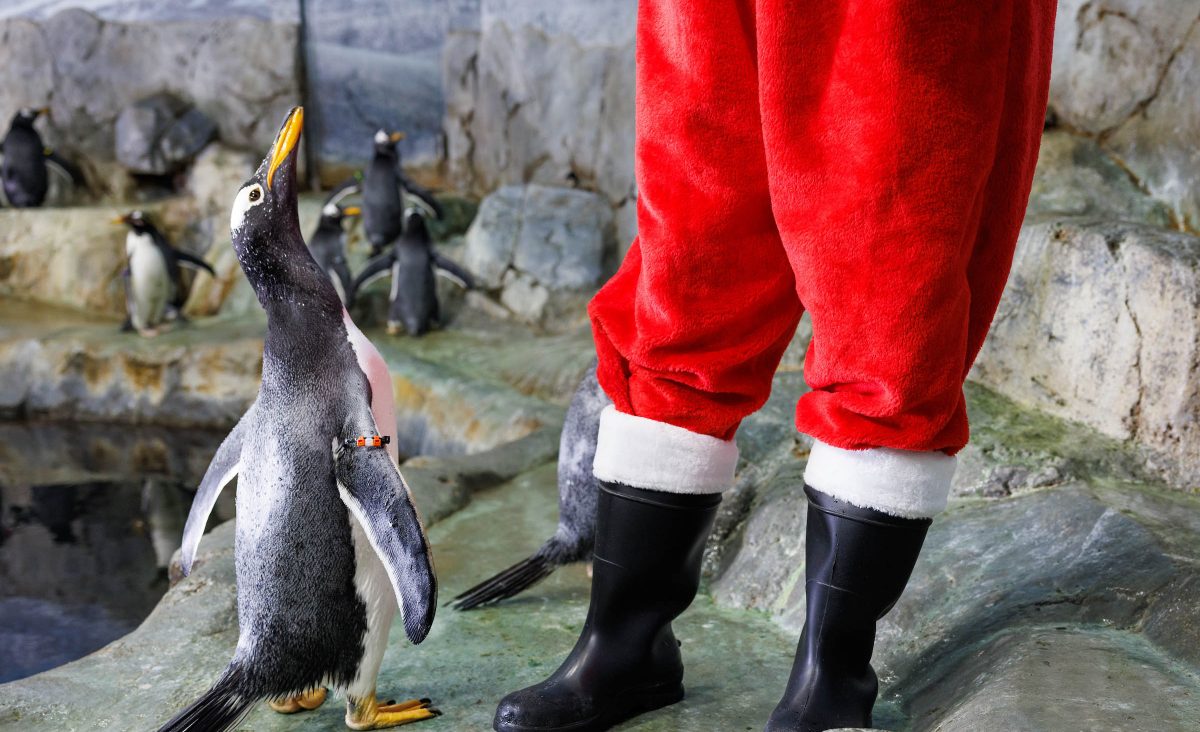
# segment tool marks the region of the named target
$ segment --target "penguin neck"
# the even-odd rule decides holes
[[[299,362],[309,362],[329,349],[329,341],[321,335],[338,330],[342,323],[342,303],[327,278],[316,282],[307,283],[297,282],[291,285],[271,287],[269,292],[257,291],[259,299],[267,314],[267,330],[264,353],[265,358],[273,361],[275,354],[281,354],[291,362],[303,354],[310,354],[312,358],[302,358]]]

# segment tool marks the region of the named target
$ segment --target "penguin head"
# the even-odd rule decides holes
[[[407,239],[415,241],[428,242],[431,240],[424,215],[418,209],[411,208],[406,211],[403,226],[403,231],[402,235]]]
[[[18,110],[12,121],[12,126],[17,127],[32,127],[37,118],[42,115],[48,113],[48,108],[38,108],[24,107]]]
[[[352,206],[342,207],[335,203],[328,203],[322,208],[321,215],[321,225],[327,225],[340,226],[344,218],[359,216],[362,210],[356,206]]]
[[[405,133],[397,131],[393,132],[389,132],[384,129],[380,129],[375,134],[373,140],[374,150],[377,155],[396,155],[396,145],[405,138]]]
[[[127,226],[136,233],[146,233],[155,229],[145,214],[140,210],[135,210],[123,216],[113,219],[112,223]]]
[[[261,303],[270,310],[270,304],[280,302],[306,302],[315,299],[323,304],[330,297],[341,308],[336,292],[311,256],[300,232],[297,205],[297,160],[304,116],[302,107],[294,107],[277,134],[270,151],[252,177],[244,183],[235,196],[230,221],[232,243],[240,264]]]

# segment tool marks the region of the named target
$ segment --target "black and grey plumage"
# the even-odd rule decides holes
[[[334,191],[334,196],[340,198],[348,195],[361,194],[363,215],[363,228],[372,249],[372,255],[379,254],[402,234],[406,212],[413,207],[423,208],[428,214],[440,219],[444,216],[443,208],[430,191],[411,180],[404,173],[397,145],[405,136],[400,132],[390,132],[380,129],[373,138],[373,156],[363,173],[340,184]]]
[[[188,291],[182,275],[182,266],[204,271],[215,277],[212,267],[199,256],[172,246],[164,235],[142,211],[136,210],[112,222],[129,227],[126,239],[126,256],[127,260],[126,291],[127,319],[123,329],[135,330],[144,335],[153,335],[165,321],[181,318]]]
[[[356,206],[342,206],[332,199],[324,203],[316,230],[308,241],[309,249],[320,267],[329,277],[343,303],[348,303],[353,279],[346,261],[346,239],[343,223],[345,219],[360,215],[361,209]]]
[[[403,328],[409,335],[420,336],[427,332],[436,324],[440,324],[440,307],[436,292],[435,274],[443,274],[468,290],[475,285],[469,273],[452,260],[435,250],[423,214],[413,209],[406,214],[404,228],[400,236],[394,240],[389,249],[368,261],[351,286],[350,302],[354,302],[358,292],[370,282],[385,276],[392,276],[387,323],[388,333],[396,334]]]
[[[185,574],[191,571],[204,525],[223,485],[238,477],[235,555],[240,636],[232,661],[213,687],[161,730],[231,730],[258,700],[269,699],[277,712],[313,709],[325,700],[325,685],[347,696],[346,724],[353,729],[378,729],[437,716],[424,699],[381,706],[376,700],[375,684],[394,613],[399,608],[407,637],[416,644],[426,637],[435,613],[436,587],[429,547],[394,453],[396,423],[388,366],[350,319],[328,279],[308,251],[300,231],[296,203],[296,151],[304,113],[294,108],[257,173],[238,191],[231,217],[233,245],[241,266],[267,316],[261,387],[257,398],[219,448],[197,492],[184,532],[181,562]],[[390,446],[345,447],[346,440],[377,435],[391,437]]]
[[[22,108],[17,112],[3,141],[0,145],[0,156],[4,157],[0,165],[0,189],[7,205],[16,208],[41,207],[45,201],[50,184],[50,171],[54,170],[67,177],[76,185],[84,185],[83,175],[76,166],[46,146],[34,125],[38,117],[45,113],[46,109]]]
[[[595,538],[595,523],[599,488],[592,471],[596,448],[601,411],[612,403],[597,382],[594,361],[587,371],[572,398],[566,416],[560,441],[558,464],[559,519],[555,533],[531,556],[456,596],[451,603],[457,610],[468,610],[513,597],[549,576],[556,568],[572,563],[591,559]]]

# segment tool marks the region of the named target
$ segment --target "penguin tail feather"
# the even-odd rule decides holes
[[[567,562],[559,558],[563,554],[554,536],[533,555],[515,564],[455,597],[449,604],[456,610],[465,611],[491,604],[513,597],[546,578],[557,568]]]
[[[248,713],[259,699],[243,692],[243,675],[239,667],[231,665],[219,681],[203,695],[160,728],[158,732],[224,732],[237,726]]]

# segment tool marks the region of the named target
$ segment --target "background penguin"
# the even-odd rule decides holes
[[[352,206],[343,208],[333,201],[329,201],[323,207],[317,228],[308,242],[310,251],[320,267],[329,277],[343,303],[347,303],[352,284],[352,277],[346,263],[345,254],[345,234],[342,227],[344,218],[358,216],[361,212],[361,208]]]
[[[85,185],[82,173],[73,165],[45,146],[40,135],[34,127],[34,122],[46,109],[21,108],[14,117],[4,140],[0,145],[3,161],[0,165],[0,188],[8,205],[18,208],[39,207],[44,203],[49,186],[49,170],[54,169],[68,177],[77,185]]]
[[[268,316],[260,394],[217,451],[200,485],[185,527],[180,564],[189,573],[210,511],[223,485],[238,476],[235,556],[240,637],[230,664],[211,690],[165,725],[161,730],[229,730],[260,700],[269,698],[277,712],[313,709],[325,700],[324,684],[347,695],[346,724],[353,729],[379,729],[437,716],[425,699],[380,706],[374,689],[393,616],[399,606],[407,637],[416,644],[427,635],[435,612],[436,586],[428,544],[409,493],[396,465],[394,405],[387,365],[347,315],[331,283],[310,254],[300,233],[296,197],[296,159],[304,112],[295,107],[278,134],[267,158],[235,197],[231,218],[233,246],[240,264]],[[375,436],[391,438],[389,445],[371,446]]]
[[[188,252],[172,247],[161,232],[153,225],[141,211],[134,211],[112,222],[127,225],[130,230],[126,236],[127,278],[127,320],[124,329],[135,329],[145,337],[157,334],[157,327],[168,320],[179,318],[188,292],[182,277],[181,265],[203,270],[215,276],[213,269],[201,258]]]
[[[403,232],[405,212],[412,206],[419,206],[440,220],[444,215],[443,209],[430,191],[407,178],[402,169],[397,144],[405,135],[399,131],[390,133],[381,129],[373,137],[374,155],[361,177],[352,178],[336,187],[331,198],[337,200],[347,195],[362,193],[363,227],[372,248],[372,255],[378,255]]]
[[[473,285],[473,278],[456,263],[434,250],[423,214],[411,209],[406,215],[403,233],[394,242],[389,250],[371,259],[357,277],[351,288],[350,302],[353,302],[360,289],[377,278],[390,274],[392,278],[387,325],[389,334],[396,334],[402,325],[409,335],[418,336],[428,331],[434,322],[440,321],[440,309],[436,294],[435,271],[442,273],[469,290]]]
[[[567,412],[560,441],[558,463],[559,521],[555,534],[531,556],[458,595],[451,603],[457,610],[468,610],[512,597],[547,577],[557,568],[570,563],[590,560],[594,544],[598,489],[592,468],[595,455],[601,411],[612,403],[600,387],[595,375],[596,363],[594,359],[574,394]]]

